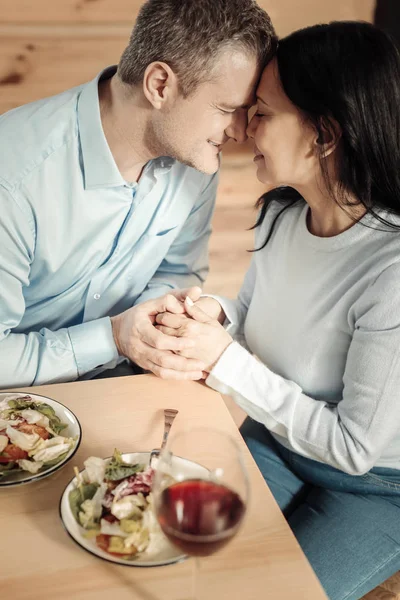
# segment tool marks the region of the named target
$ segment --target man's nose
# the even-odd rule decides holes
[[[226,135],[233,139],[238,143],[244,143],[248,138],[246,131],[248,125],[248,121],[247,112],[243,111],[234,114],[231,124],[226,130]]]

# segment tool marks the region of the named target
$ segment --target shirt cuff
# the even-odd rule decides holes
[[[118,358],[118,352],[115,343],[112,331],[111,321],[109,317],[105,317],[100,319],[87,322],[68,328],[68,331],[76,361],[78,372],[78,376],[81,376],[97,367],[110,363],[108,368],[112,368],[117,362]]]
[[[210,384],[217,381],[227,388],[234,387],[234,383],[237,378],[241,379],[241,372],[244,367],[247,376],[248,374],[248,364],[250,356],[248,351],[236,342],[232,342],[225,350],[215,365],[205,383]]]
[[[221,393],[231,395],[237,404],[243,408],[252,418],[263,424],[272,431],[287,438],[288,426],[284,423],[291,406],[295,406],[299,397],[302,393],[302,389],[295,382],[288,380],[273,372],[257,358],[236,342],[232,342],[227,348],[214,367],[206,380],[206,384]]]

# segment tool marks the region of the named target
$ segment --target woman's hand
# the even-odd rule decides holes
[[[225,313],[219,302],[214,298],[206,296],[207,297],[201,297],[196,301],[193,296],[188,294],[190,298],[195,304],[198,307],[207,315],[213,319],[219,321],[219,323],[223,324],[226,318]]]
[[[157,328],[164,334],[177,337],[184,337],[192,340],[194,344],[193,348],[182,350],[179,354],[185,357],[199,360],[206,365],[205,372],[210,372],[225,350],[234,341],[231,337],[217,320],[212,318],[196,305],[187,296],[184,305],[188,318],[181,315],[166,313],[159,314],[156,318]]]

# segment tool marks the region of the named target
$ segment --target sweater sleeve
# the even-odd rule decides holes
[[[237,343],[230,344],[207,378],[207,384],[222,393],[228,394],[254,419],[263,424],[271,431],[287,439],[296,452],[312,459],[326,463],[352,475],[360,475],[370,470],[376,463],[383,451],[399,431],[400,349],[400,266],[394,265],[384,270],[352,307],[351,318],[354,324],[354,333],[348,352],[343,380],[343,395],[337,405],[314,399],[305,394],[299,385],[276,374]]]
[[[225,329],[229,332],[231,336],[241,344],[247,347],[244,335],[244,324],[253,294],[254,290],[256,275],[256,265],[254,257],[246,274],[236,301],[222,296],[211,294],[205,294],[203,295],[215,298],[219,303],[224,311],[226,318],[224,324]]]

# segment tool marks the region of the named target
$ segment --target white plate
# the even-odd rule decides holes
[[[88,539],[84,537],[85,531],[76,521],[71,511],[69,501],[69,492],[75,488],[77,484],[75,476],[66,487],[61,498],[60,505],[60,517],[67,532],[75,542],[87,551],[96,556],[110,562],[126,566],[141,567],[154,567],[170,565],[183,561],[187,558],[181,551],[173,546],[165,536],[163,546],[158,549],[158,551],[150,554],[145,551],[136,556],[132,559],[126,560],[112,555],[104,551],[97,546],[95,539]],[[204,477],[205,468],[200,465],[179,457],[174,457],[173,461],[179,461],[179,466],[185,474],[185,476]],[[128,453],[122,454],[124,461],[130,464],[139,464],[148,465],[150,452],[139,452],[137,453]],[[109,461],[111,457],[103,460]]]
[[[23,392],[8,392],[0,393],[0,402],[7,397],[13,397],[17,398],[29,395],[33,401],[46,403],[52,407],[56,414],[67,427],[61,431],[61,435],[68,437],[75,438],[76,442],[65,457],[58,463],[40,471],[36,474],[32,474],[26,471],[12,474],[0,478],[0,487],[12,487],[30,483],[48,477],[61,468],[71,459],[76,452],[80,444],[82,436],[81,426],[77,418],[72,411],[60,403],[50,398],[40,395]]]

